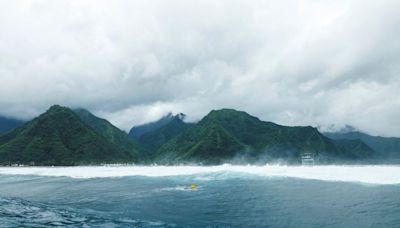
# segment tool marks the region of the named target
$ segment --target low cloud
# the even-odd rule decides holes
[[[289,125],[306,125],[319,126],[323,129],[339,128],[348,124],[372,134],[381,135],[400,136],[400,97],[397,92],[400,87],[400,18],[398,1],[221,1],[100,1],[16,1],[0,3],[0,114],[27,119],[39,114],[53,104],[60,104],[72,107],[84,107],[109,120],[126,131],[133,125],[156,119],[168,112],[185,112],[192,121],[200,119],[211,109],[229,107],[244,110],[263,119]]]

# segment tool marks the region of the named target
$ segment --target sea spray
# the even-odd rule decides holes
[[[295,166],[273,165],[256,166],[252,165],[242,166],[225,164],[218,166],[89,166],[67,167],[0,167],[0,175],[27,175],[50,176],[78,178],[105,178],[135,176],[160,177],[175,176],[201,175],[203,176],[212,175],[216,173],[225,173],[224,178],[234,177],[233,173],[238,173],[248,175],[256,175],[261,177],[290,178],[312,179],[326,181],[355,182],[373,184],[400,184],[400,166],[379,165],[373,166],[339,166],[335,165],[321,166]],[[214,178],[206,178],[211,181]]]

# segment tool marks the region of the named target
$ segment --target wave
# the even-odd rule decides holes
[[[0,227],[81,227],[160,227],[177,227],[173,224],[169,224],[161,222],[146,221],[120,218],[116,219],[95,215],[82,213],[81,211],[74,211],[71,207],[69,210],[56,208],[42,203],[33,202],[18,198],[8,198],[0,197]]]
[[[205,178],[204,175],[219,173],[225,173],[224,178],[229,178],[233,173],[247,174],[265,177],[273,177],[294,178],[309,179],[327,181],[356,182],[374,184],[400,184],[400,166],[388,165],[364,166],[339,166],[335,165],[321,166],[293,166],[273,165],[255,166],[251,165],[243,166],[226,164],[218,166],[89,166],[67,167],[0,167],[0,175],[32,175],[58,177],[85,178],[98,178],[117,177],[136,176],[157,177],[180,176],[197,175],[201,176],[206,180],[212,180],[213,178]]]

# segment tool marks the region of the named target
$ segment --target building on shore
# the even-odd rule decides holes
[[[302,165],[306,165],[310,166],[314,165],[315,161],[314,162],[314,157],[313,153],[307,152],[306,153],[302,153],[301,156],[301,163]]]

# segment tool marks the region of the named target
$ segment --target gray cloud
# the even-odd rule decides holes
[[[400,136],[400,97],[397,92],[400,87],[400,18],[398,1],[204,1],[100,1],[16,1],[0,2],[0,114],[22,118],[30,118],[42,112],[51,104],[60,104],[75,107],[85,107],[126,130],[135,124],[153,120],[170,111],[187,113],[190,120],[198,120],[211,109],[230,107],[244,110],[263,119],[289,125],[308,125],[338,128],[348,124],[373,134]]]

